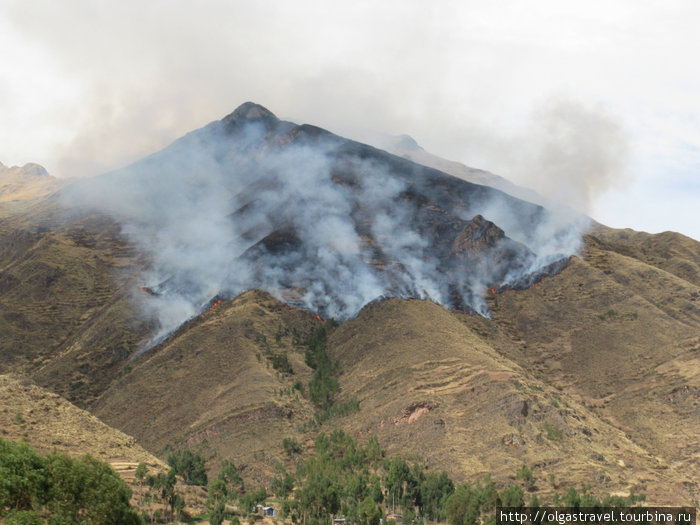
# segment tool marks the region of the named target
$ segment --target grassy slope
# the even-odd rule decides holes
[[[43,197],[51,194],[64,185],[63,181],[46,174],[40,166],[28,164],[25,168],[15,166],[10,168],[0,164],[0,203],[6,203],[26,201]],[[44,174],[38,174],[39,171]]]
[[[137,443],[134,438],[106,425],[93,415],[77,407],[61,397],[17,376],[11,375],[0,375],[0,397],[2,404],[0,411],[0,433],[3,437],[14,441],[24,439],[40,452],[44,453],[54,450],[74,456],[80,456],[88,451],[95,456],[111,463],[122,464],[132,464],[134,468],[141,461],[153,468],[163,468],[163,463]]]
[[[132,489],[132,505],[149,512],[156,508],[164,508],[163,504],[144,504],[144,495],[148,488],[134,477],[138,463],[146,463],[149,475],[168,471],[169,466],[142,447],[133,437],[107,425],[90,413],[77,407],[61,397],[38,386],[25,378],[6,374],[0,376],[0,437],[15,441],[24,440],[42,454],[55,451],[77,457],[88,453],[108,463]],[[192,514],[203,513],[206,494],[202,487],[187,487],[179,479],[178,489],[186,502],[186,510]]]
[[[418,456],[464,480],[490,471],[503,483],[523,462],[534,466],[540,492],[559,490],[568,482],[593,484],[607,491],[638,489],[658,502],[688,502],[688,489],[700,476],[698,462],[699,379],[698,242],[676,234],[653,235],[600,228],[587,237],[584,259],[575,259],[564,272],[522,292],[509,292],[490,299],[494,320],[450,312],[428,302],[391,300],[367,307],[358,318],[339,327],[329,339],[329,351],[343,363],[342,397],[357,396],[362,412],[327,423],[324,429],[343,428],[362,436],[375,432],[390,451]],[[12,371],[26,374],[133,436],[154,453],[168,444],[204,446],[211,459],[231,458],[244,466],[248,479],[261,480],[272,474],[274,461],[283,458],[279,443],[287,435],[307,444],[314,434],[297,432],[314,411],[308,400],[287,394],[295,380],[308,381],[311,372],[303,362],[303,349],[292,344],[292,328],[307,334],[318,322],[313,315],[283,306],[266,294],[250,292],[194,320],[165,342],[130,364],[128,357],[148,335],[148,322],[140,319],[134,304],[136,253],[120,236],[117,225],[99,216],[67,221],[51,205],[30,203],[19,212],[14,203],[0,204],[0,372]],[[266,362],[262,337],[273,352],[287,351],[296,375],[281,378]],[[547,427],[563,435],[550,440]]]
[[[83,408],[117,376],[131,353],[148,334],[148,322],[139,318],[135,277],[136,251],[121,238],[119,226],[104,217],[92,216],[72,220],[62,215],[54,202],[49,200],[41,203],[27,203],[22,211],[0,220],[0,362],[0,372],[15,371],[33,375],[39,383],[66,397]]]
[[[284,437],[297,435],[296,428],[304,424],[313,414],[313,407],[293,390],[293,383],[298,380],[307,383],[312,371],[303,363],[303,348],[293,344],[293,330],[307,334],[319,323],[315,315],[284,306],[264,292],[247,292],[233,301],[225,302],[185,326],[170,338],[132,363],[133,371],[111,385],[93,406],[93,411],[106,421],[133,434],[151,450],[160,451],[167,445],[201,447],[214,465],[226,457],[241,466],[255,464],[246,474],[248,478],[258,481],[272,475],[274,459],[281,459],[281,442]],[[274,370],[265,354],[267,349],[274,353],[286,352],[295,374],[287,377]]]
[[[628,460],[629,471],[636,477],[638,489],[664,501],[674,497],[686,502],[699,473],[698,423],[700,414],[698,311],[695,300],[699,287],[631,256],[623,256],[611,249],[601,250],[594,239],[589,239],[584,260],[576,260],[561,274],[546,280],[522,293],[509,292],[498,297],[498,306],[493,305],[494,324],[500,329],[491,342],[498,351],[595,413],[604,421],[623,432],[633,442],[653,455],[658,464],[657,470],[671,473],[673,492],[666,486],[656,486],[650,473],[640,473],[638,464]]]
[[[657,457],[594,407],[589,406],[569,389],[551,381],[548,374],[533,372],[517,364],[518,358],[508,359],[497,343],[510,344],[498,323],[449,312],[428,302],[391,300],[365,309],[358,318],[343,325],[332,336],[333,352],[340,356],[346,370],[342,381],[346,394],[355,394],[361,402],[362,412],[342,424],[364,435],[376,433],[391,452],[416,454],[434,467],[448,470],[457,480],[475,479],[491,471],[498,483],[505,483],[523,463],[535,466],[536,486],[541,495],[564,490],[572,484],[594,486],[598,492],[645,491],[655,502],[676,502],[668,487],[683,488],[682,482],[692,480],[697,467],[672,468],[669,461]],[[533,356],[540,353],[537,344],[526,350]],[[434,407],[428,412],[419,413],[421,406]],[[411,411],[420,417],[410,423]],[[529,292],[512,293],[518,298]],[[687,420],[684,430],[692,431]]]

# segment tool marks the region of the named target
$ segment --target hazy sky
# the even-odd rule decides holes
[[[546,0],[329,2],[325,1],[63,1],[0,0],[0,159],[6,166],[37,161],[57,176],[90,175],[116,168],[162,147],[183,134],[225,115],[247,99],[263,104],[280,117],[309,122],[353,138],[365,138],[370,131],[411,134],[427,151],[500,174],[516,182],[568,201],[607,225],[651,231],[676,230],[700,240],[700,71],[696,59],[700,46],[700,3],[693,1],[590,1]]]

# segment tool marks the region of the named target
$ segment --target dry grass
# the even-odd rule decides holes
[[[573,485],[590,484],[597,492],[645,492],[653,503],[687,503],[700,475],[700,381],[699,242],[673,233],[654,235],[600,227],[586,238],[586,253],[562,272],[524,291],[499,294],[497,303],[489,296],[493,320],[452,312],[428,302],[391,300],[367,306],[357,318],[337,328],[328,341],[329,352],[342,363],[341,398],[358,398],[361,412],[325,423],[323,430],[341,428],[363,439],[374,433],[389,451],[421,459],[431,468],[447,469],[457,480],[474,479],[491,472],[499,485],[510,483],[523,462],[534,467],[536,490],[545,496]],[[286,307],[262,292],[249,292],[204,314],[134,362],[127,359],[148,334],[149,324],[134,313],[133,293],[139,254],[120,237],[118,225],[102,217],[63,218],[50,200],[19,208],[12,202],[0,207],[0,371],[27,375],[137,439],[150,452],[161,453],[166,445],[202,448],[213,472],[224,457],[242,467],[248,487],[270,479],[276,461],[294,462],[282,453],[281,439],[294,436],[308,451],[316,432],[302,429],[315,409],[292,389],[295,380],[307,384],[312,371],[303,363],[303,348],[293,343],[293,330],[305,335],[319,323],[313,314]],[[59,399],[43,392],[34,398],[14,388],[0,411],[0,427],[17,438],[27,432],[42,447],[58,446],[69,438],[64,429],[81,425],[59,421],[71,415],[50,407]],[[94,441],[88,433],[76,438],[75,450],[108,455],[127,473],[136,461],[109,446],[110,438]],[[287,352],[296,375],[284,377],[272,368],[264,352]],[[53,426],[42,427],[42,413],[56,414]],[[18,411],[24,423],[11,424]],[[38,404],[43,395],[50,408]]]
[[[536,479],[535,491],[546,498],[556,491],[564,492],[572,485],[590,485],[599,493],[627,493],[631,490],[648,493],[651,501],[666,503],[688,501],[684,482],[692,482],[697,465],[675,469],[669,460],[653,456],[645,446],[615,424],[600,411],[586,405],[576,388],[565,388],[546,374],[525,366],[527,359],[506,359],[503,345],[510,341],[503,333],[498,321],[493,322],[459,313],[452,314],[430,302],[390,300],[364,309],[358,318],[343,325],[332,336],[332,347],[346,369],[342,382],[347,393],[360,399],[362,412],[342,424],[362,437],[376,434],[389,451],[420,458],[431,468],[447,470],[456,480],[475,480],[490,472],[500,486],[513,482],[518,469],[523,463],[533,466]],[[554,365],[554,347],[550,341],[540,348],[552,352],[549,363],[543,359],[539,345],[521,345],[516,351],[560,375],[565,369]],[[410,424],[403,415],[420,406],[431,406]],[[526,292],[508,292],[515,302],[535,293],[534,289]],[[686,433],[692,430],[690,421],[685,421]],[[670,492],[668,487],[677,487],[677,495]]]
[[[18,166],[10,167],[6,167],[0,163],[0,203],[24,201],[32,200],[44,197],[53,193],[63,186],[62,181],[46,174],[41,175],[32,172],[32,165],[28,165],[26,170]]]
[[[142,462],[155,469],[163,468],[164,464],[154,456],[141,447],[134,438],[106,425],[93,415],[79,408],[57,395],[39,387],[28,380],[9,375],[0,375],[0,426],[2,437],[15,441],[23,439],[43,453],[54,450],[76,457],[88,453],[113,464],[118,471],[127,472]]]
[[[260,483],[272,475],[275,460],[283,459],[281,443],[285,436],[300,438],[297,429],[313,416],[313,406],[292,387],[299,380],[306,386],[312,371],[303,363],[303,347],[293,345],[293,332],[308,334],[318,323],[315,315],[284,306],[267,294],[260,292],[249,292],[204,314],[159,346],[132,363],[134,370],[108,388],[93,407],[93,411],[106,421],[134,435],[151,450],[160,451],[167,446],[201,448],[215,471],[221,459],[230,459],[245,469],[244,474],[251,483]],[[295,374],[287,377],[274,370],[266,353],[286,352]],[[132,406],[135,410],[124,411],[124,406]]]

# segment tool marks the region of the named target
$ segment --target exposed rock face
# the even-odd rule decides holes
[[[453,243],[453,250],[458,256],[463,255],[470,257],[476,257],[496,247],[499,242],[505,238],[505,232],[492,222],[486,220],[480,215],[476,215],[462,230],[457,236]]]
[[[235,111],[223,119],[223,122],[232,122],[239,119],[250,120],[270,120],[278,123],[279,119],[274,114],[262,106],[252,102],[246,102],[238,107]]]

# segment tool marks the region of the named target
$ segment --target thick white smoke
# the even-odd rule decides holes
[[[70,204],[86,205],[113,215],[123,226],[123,232],[147,254],[150,264],[141,275],[149,293],[140,294],[145,310],[156,317],[160,326],[152,341],[157,341],[203,310],[216,297],[232,297],[248,289],[261,288],[284,300],[341,320],[352,317],[367,303],[384,296],[419,297],[489,315],[483,297],[486,286],[515,284],[528,280],[552,262],[564,260],[579,247],[579,226],[534,205],[517,200],[498,191],[468,183],[358,143],[344,140],[317,128],[282,122],[262,107],[246,103],[228,117],[189,134],[162,151],[127,168],[76,184],[64,193]],[[504,228],[504,232],[476,215],[480,214]]]

